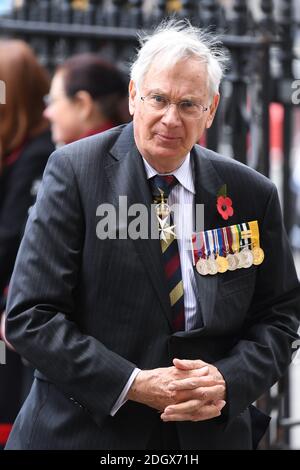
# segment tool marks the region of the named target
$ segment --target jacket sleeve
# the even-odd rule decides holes
[[[216,362],[215,366],[220,370],[227,384],[227,405],[224,413],[230,420],[240,414],[274,384],[286,371],[292,357],[296,343],[300,309],[300,295],[299,284],[282,219],[276,187],[273,187],[268,201],[262,226],[260,228],[261,245],[265,253],[265,258],[262,264],[258,267],[255,290],[243,333],[239,341],[226,357]]]
[[[135,367],[134,365],[107,348],[95,338],[80,331],[74,318],[76,290],[78,282],[84,236],[84,218],[76,178],[70,161],[61,151],[57,151],[50,157],[36,203],[31,212],[20,248],[12,278],[7,307],[6,334],[8,340],[22,356],[35,366],[48,380],[54,383],[72,400],[77,402],[87,410],[98,424],[108,415]]]
[[[0,212],[0,295],[8,284],[12,273],[16,257],[28,216],[29,209],[35,203],[36,194],[35,190],[42,178],[47,160],[53,148],[49,139],[43,135],[29,143],[22,152],[18,160],[14,163],[10,174],[6,182],[6,188]]]

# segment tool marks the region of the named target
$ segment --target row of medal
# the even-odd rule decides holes
[[[198,273],[202,275],[213,275],[242,268],[248,268],[254,265],[258,265],[262,263],[264,259],[264,252],[260,246],[258,225],[257,221],[252,221],[244,223],[200,232],[193,234],[192,238],[193,252],[193,261]]]

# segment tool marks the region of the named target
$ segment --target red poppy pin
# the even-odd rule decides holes
[[[232,205],[232,200],[227,195],[227,186],[225,183],[220,189],[217,196],[217,210],[224,220],[226,220],[234,214],[234,211]]]

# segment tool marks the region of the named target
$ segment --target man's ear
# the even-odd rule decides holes
[[[131,116],[133,116],[135,111],[135,100],[137,92],[136,89],[135,83],[131,80],[130,79],[129,88],[129,111]]]
[[[212,103],[209,108],[209,115],[206,121],[206,127],[207,129],[210,128],[213,122],[216,111],[219,103],[220,97],[220,95],[219,94],[215,94],[213,98]]]

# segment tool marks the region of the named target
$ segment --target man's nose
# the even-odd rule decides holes
[[[177,105],[174,103],[170,103],[168,107],[165,111],[161,119],[161,120],[164,124],[174,126],[181,125],[182,121]]]

